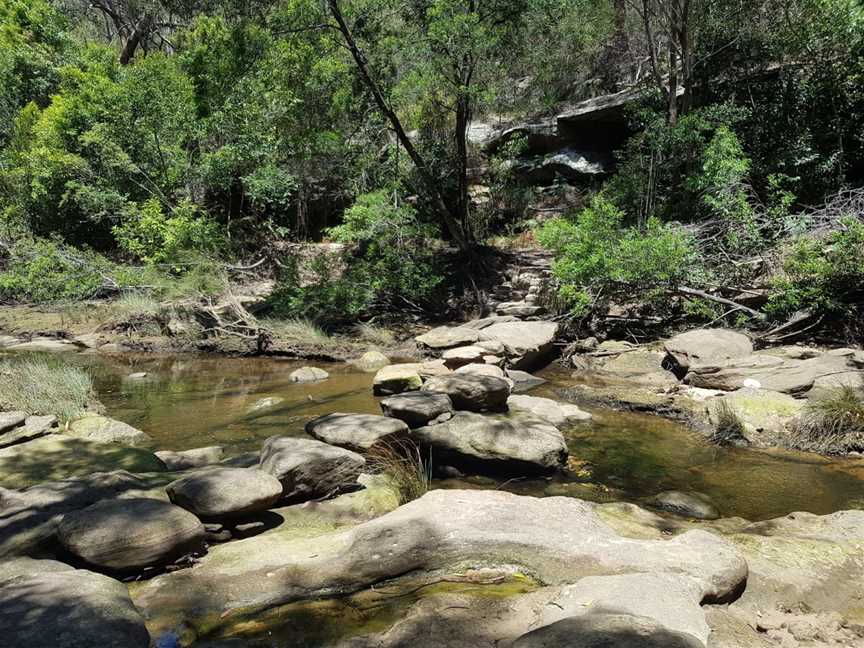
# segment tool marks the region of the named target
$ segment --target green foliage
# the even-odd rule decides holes
[[[311,279],[302,282],[296,263],[288,263],[272,300],[277,313],[289,317],[304,316],[324,324],[335,324],[357,319],[373,308],[412,309],[430,300],[443,279],[436,269],[434,253],[427,244],[433,233],[430,227],[419,222],[415,210],[405,203],[399,203],[395,196],[385,191],[378,191],[358,197],[354,205],[345,212],[342,225],[332,228],[328,232],[332,239],[348,246],[345,253],[338,258],[323,254],[316,257],[310,265]]]
[[[216,224],[196,214],[195,206],[190,201],[183,201],[166,216],[159,201],[152,199],[143,203],[134,215],[125,217],[123,224],[113,227],[113,232],[121,249],[148,264],[177,264],[182,254],[190,251],[201,252],[211,252],[215,250],[219,241],[218,230]]]
[[[86,299],[98,296],[110,285],[122,280],[123,271],[98,254],[70,247],[49,239],[21,239],[7,248],[8,255],[5,261],[3,270],[0,274],[0,298],[4,301],[51,302]]]
[[[0,363],[0,409],[5,410],[22,411],[28,414],[55,415],[60,421],[65,423],[84,413],[87,405],[95,398],[91,377],[86,371],[55,358],[6,360]]]
[[[561,286],[561,296],[570,303],[575,314],[584,315],[599,301],[606,301],[622,295],[639,294],[661,306],[665,291],[696,271],[699,261],[694,244],[686,233],[676,226],[663,224],[655,218],[650,218],[643,228],[624,226],[624,213],[603,194],[598,194],[587,208],[581,211],[574,220],[556,219],[549,221],[538,230],[537,237],[541,244],[556,253],[553,271]]]
[[[861,305],[864,294],[864,266],[861,262],[864,257],[864,223],[855,218],[847,218],[840,222],[839,228],[821,236],[808,235],[800,237],[791,244],[783,256],[781,272],[774,278],[769,302],[766,309],[774,317],[782,319],[799,310],[808,309],[815,313],[849,317],[857,320],[863,315]]]

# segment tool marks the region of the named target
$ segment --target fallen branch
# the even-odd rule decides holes
[[[764,314],[751,308],[729,299],[707,293],[703,291],[684,286],[680,286],[675,290],[680,294],[692,297],[696,297],[728,306],[747,313],[756,319],[763,320],[767,317]]]

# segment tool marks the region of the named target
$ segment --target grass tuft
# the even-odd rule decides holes
[[[95,396],[90,375],[83,369],[66,364],[58,359],[48,358],[14,359],[0,362],[0,409],[11,411],[23,411],[27,414],[56,415],[61,422],[65,423],[83,414],[87,405]]]
[[[112,314],[117,318],[124,319],[129,319],[139,317],[155,317],[162,313],[163,309],[161,304],[149,294],[138,292],[128,292],[121,295],[118,299],[111,303]]]
[[[327,344],[332,342],[332,337],[324,330],[309,320],[300,318],[289,319],[263,318],[260,323],[265,327],[273,332],[277,338],[302,344]]]
[[[383,326],[372,323],[359,323],[354,328],[356,336],[362,340],[369,343],[384,347],[392,345],[397,341],[393,331]]]
[[[715,428],[711,435],[710,440],[719,445],[736,445],[745,440],[745,426],[740,416],[732,406],[727,402],[723,400],[719,400],[716,404],[714,410],[714,414],[716,418]]]
[[[825,454],[843,454],[854,451],[864,450],[864,390],[849,385],[828,391],[811,400],[792,429],[794,446],[800,449]]]
[[[367,465],[372,473],[384,475],[397,493],[400,505],[416,500],[431,489],[431,460],[424,460],[420,448],[410,440],[377,443],[367,454]]]

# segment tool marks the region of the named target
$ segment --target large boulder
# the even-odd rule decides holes
[[[531,631],[522,636],[512,644],[513,648],[691,648],[705,648],[705,644],[688,634],[671,631],[652,619],[626,614],[599,613],[581,616],[569,617]]]
[[[432,392],[412,392],[410,393],[398,394],[381,400],[380,405],[385,416],[391,417],[404,421],[410,428],[422,427],[437,419],[453,414],[453,405],[449,397],[445,394]]]
[[[503,411],[506,407],[507,399],[510,393],[510,384],[504,379],[491,376],[455,374],[430,378],[422,387],[423,391],[447,394],[450,398],[456,410],[464,410],[476,412],[489,411]]]
[[[678,382],[676,375],[662,367],[664,354],[659,352],[641,349],[625,350],[610,360],[606,361],[601,367],[602,371],[615,377],[647,387],[655,389],[669,389],[676,386]]]
[[[679,377],[683,377],[692,365],[699,364],[714,363],[728,359],[747,356],[753,353],[753,347],[750,338],[740,333],[725,329],[696,329],[675,336],[667,341],[664,345],[667,355],[667,364]]]
[[[164,565],[189,552],[199,550],[203,545],[204,527],[195,515],[179,507],[161,500],[145,498],[128,498],[102,501],[84,509],[68,513],[58,527],[58,537],[65,549],[88,564],[100,569],[115,571],[139,570],[149,566]]]
[[[507,405],[510,410],[527,412],[547,421],[556,427],[560,427],[590,420],[593,416],[573,404],[556,401],[552,399],[515,394],[508,398]]]
[[[66,433],[79,438],[105,443],[119,443],[129,446],[138,446],[147,444],[153,440],[148,434],[127,424],[105,416],[94,414],[87,414],[71,422]]]
[[[142,617],[131,601],[126,585],[110,577],[84,570],[59,567],[22,574],[0,584],[0,635],[7,646],[39,648],[148,648],[150,638]],[[42,563],[51,561],[32,561]]]
[[[276,477],[282,484],[284,497],[293,501],[298,501],[330,496],[356,483],[358,476],[365,465],[365,459],[355,452],[310,439],[274,436],[267,439],[262,446],[260,461],[260,468]]]
[[[517,321],[496,323],[482,330],[483,334],[502,343],[505,347],[510,366],[515,369],[522,369],[529,370],[538,366],[549,360],[555,353],[555,344],[559,327],[558,323],[547,321]]]
[[[373,394],[378,395],[391,395],[406,392],[419,390],[423,383],[424,379],[434,376],[450,374],[450,369],[446,367],[442,360],[419,363],[404,363],[389,365],[382,368],[377,372],[373,380]]]
[[[462,347],[458,347],[444,351],[441,357],[448,368],[453,369],[457,369],[460,367],[474,363],[484,364],[484,356],[489,356],[491,351],[479,346],[466,346]]]
[[[675,586],[675,591],[690,591],[690,605],[732,599],[747,580],[747,564],[730,542],[703,530],[693,530],[667,540],[643,540],[622,536],[599,517],[597,505],[568,497],[531,498],[500,491],[434,490],[392,512],[345,531],[305,538],[267,534],[216,547],[193,569],[176,571],[149,581],[134,590],[135,603],[150,620],[152,631],[193,627],[206,620],[230,627],[239,600],[258,609],[358,591],[405,573],[465,571],[466,565],[498,566],[527,573],[552,588],[576,582],[583,578],[627,574],[663,574],[693,585],[689,590]],[[523,618],[538,620],[540,608]],[[495,645],[492,641],[472,645]]]
[[[509,368],[506,372],[506,377],[513,381],[514,385],[512,391],[515,392],[524,392],[532,389],[547,382],[545,379],[533,375],[524,371]]]
[[[26,412],[16,411],[9,411],[5,412],[0,412],[0,435],[24,424],[27,417]]]
[[[21,424],[15,427],[10,427],[0,435],[0,448],[3,448],[24,443],[30,441],[55,433],[59,431],[57,418],[52,415],[34,415],[27,416]],[[13,419],[7,419],[7,424],[11,423]]]
[[[178,471],[191,469],[219,463],[223,457],[223,448],[220,446],[210,446],[181,451],[158,451],[154,454],[164,462],[169,471]]]
[[[0,449],[0,486],[10,488],[22,488],[46,481],[85,476],[95,472],[103,472],[115,470],[127,470],[134,473],[157,472],[166,470],[164,463],[151,452],[140,448],[133,448],[111,443],[100,443],[58,434],[51,434],[44,437],[6,448]]]
[[[148,485],[141,479],[125,471],[96,473],[83,477],[41,483],[19,491],[0,488],[0,558],[17,555],[34,555],[47,551],[55,540],[56,529],[64,514],[74,510],[81,509],[103,500],[146,490]]]
[[[466,327],[455,327],[443,326],[431,330],[426,333],[419,336],[415,337],[415,341],[422,346],[435,350],[441,350],[470,345],[478,341],[486,338],[478,329]]]
[[[305,366],[295,370],[289,374],[289,380],[293,383],[310,383],[325,380],[329,377],[329,373],[321,368],[308,366]]]
[[[433,466],[453,466],[465,472],[487,474],[527,474],[548,473],[562,468],[566,463],[568,452],[564,438],[560,431],[546,421],[533,416],[516,414],[508,416],[495,417],[466,412],[457,412],[449,421],[413,430],[412,435],[421,447],[431,451]]]
[[[170,501],[202,518],[215,519],[236,518],[270,509],[282,497],[282,486],[279,480],[269,473],[253,468],[209,467],[201,469],[169,484],[166,488]]]
[[[722,361],[717,363],[699,364],[691,366],[683,381],[694,387],[732,391],[746,387],[798,395],[809,391],[816,380],[822,377],[849,372],[854,366],[849,356],[837,355],[827,353],[817,357],[801,360],[784,358],[767,354],[754,354]]]
[[[369,414],[334,413],[318,417],[306,423],[305,430],[310,436],[331,445],[337,446],[358,452],[366,452],[376,445],[400,441],[408,437],[408,424],[396,418]]]

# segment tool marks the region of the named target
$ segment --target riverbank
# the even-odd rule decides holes
[[[373,366],[315,363],[315,370],[283,358],[101,353],[59,354],[89,371],[105,415],[149,436],[141,445],[82,437],[74,425],[0,451],[0,475],[18,475],[2,498],[0,593],[4,610],[34,609],[41,622],[7,626],[12,617],[0,614],[7,635],[33,645],[67,627],[77,634],[68,646],[114,637],[123,646],[264,646],[278,637],[312,646],[533,646],[637,640],[640,646],[729,647],[856,645],[863,641],[859,566],[864,563],[864,513],[834,510],[860,506],[862,461],[713,445],[685,428],[648,413],[618,413],[574,396],[587,371],[551,365],[531,376],[512,366],[542,365],[556,354],[556,324],[504,316],[467,326],[438,328],[417,337],[425,362]],[[406,505],[402,487],[374,460],[376,443],[393,435],[420,444],[433,478]],[[615,354],[589,356],[606,363],[642,352],[619,344]]]

